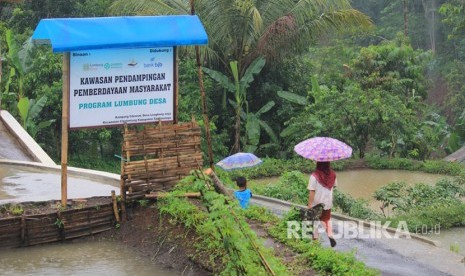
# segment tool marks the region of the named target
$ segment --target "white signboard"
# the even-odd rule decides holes
[[[174,121],[174,115],[174,51],[174,47],[163,47],[159,48],[115,49],[80,51],[70,53],[70,115],[70,128],[79,128],[101,126],[112,126],[126,124],[136,124],[163,121]]]

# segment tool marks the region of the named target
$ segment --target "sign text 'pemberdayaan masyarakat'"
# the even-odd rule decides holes
[[[162,84],[139,85],[124,87],[117,86],[113,87],[103,87],[84,89],[74,89],[73,93],[75,97],[78,96],[93,96],[104,95],[119,94],[134,93],[149,92],[170,91],[172,83],[160,83]],[[151,74],[124,75],[114,76],[86,77],[80,78],[80,85],[110,84],[113,83],[141,82],[150,81],[165,80],[165,73],[155,73]]]
[[[150,92],[171,91],[171,83],[167,83],[163,84],[158,84],[144,85],[130,86],[128,92],[128,87],[113,87],[101,88],[79,89],[75,89],[73,92],[75,97],[78,96],[96,96],[101,95],[120,94],[133,93]]]

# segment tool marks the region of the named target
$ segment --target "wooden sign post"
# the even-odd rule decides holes
[[[62,207],[67,207],[67,175],[68,153],[68,138],[69,116],[68,118],[69,110],[69,79],[70,69],[69,71],[70,63],[70,52],[63,53],[62,77],[63,83],[62,92],[63,96],[62,105],[62,131],[61,154],[61,203]]]

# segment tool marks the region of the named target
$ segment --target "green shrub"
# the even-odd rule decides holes
[[[382,158],[374,156],[368,156],[364,159],[368,167],[375,169],[397,169],[414,171],[415,170],[419,170],[422,166],[421,161],[411,160],[413,159],[401,158]]]
[[[75,167],[103,171],[119,174],[121,173],[121,161],[116,158],[107,159],[91,157],[91,156],[78,155],[76,156],[71,156],[69,160],[69,165]]]
[[[392,208],[395,212],[393,217],[386,218],[385,220],[393,221],[393,227],[396,227],[399,221],[406,221],[410,231],[416,232],[418,228],[425,227],[430,229],[438,225],[443,229],[446,229],[455,226],[465,226],[465,204],[462,200],[465,195],[465,187],[463,183],[457,179],[442,179],[433,186],[421,183],[418,183],[409,188],[405,183],[391,183],[378,189],[375,193],[375,198],[382,202],[383,206]]]
[[[428,229],[433,229],[438,226],[442,229],[447,229],[451,227],[461,226],[465,226],[465,204],[460,202],[438,202],[429,206],[413,210],[391,218],[384,219],[384,221],[391,221],[391,226],[396,228],[400,221],[406,221],[409,231],[415,233],[424,226]]]
[[[13,205],[11,208],[11,213],[16,216],[19,216],[23,214],[24,212],[24,210],[21,205]]]
[[[455,176],[465,175],[465,168],[463,164],[455,162],[451,162],[442,160],[431,160],[421,161],[403,158],[383,158],[375,156],[367,156],[365,159],[366,164],[369,168],[376,169],[396,169],[414,171],[421,171],[429,173],[440,174]]]
[[[250,219],[264,223],[265,222],[273,222],[277,221],[277,217],[267,209],[260,207],[256,205],[251,205],[246,209],[244,210],[244,214],[246,218]]]
[[[280,178],[278,183],[274,185],[270,185],[266,186],[263,190],[263,195],[300,204],[307,204],[308,200],[308,192],[307,188],[308,182],[308,176],[300,172],[296,171],[289,172],[285,172]]]
[[[374,211],[369,208],[366,200],[360,199],[355,199],[348,195],[347,195],[336,189],[335,189],[333,193],[333,203],[335,208],[343,213],[356,218],[365,219],[377,219],[379,216]]]
[[[422,171],[430,173],[439,174],[451,175],[456,176],[460,174],[464,169],[464,167],[462,164],[454,162],[443,161],[435,160],[428,160],[423,163],[423,167],[421,169]]]
[[[8,203],[7,204],[1,205],[0,208],[0,213],[5,214],[10,214],[14,216],[19,216],[23,214],[24,212],[24,210],[22,206],[20,205]]]

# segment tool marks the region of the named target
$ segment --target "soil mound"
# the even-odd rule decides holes
[[[195,248],[195,243],[197,238],[193,232],[188,230],[180,224],[172,224],[168,216],[161,215],[156,207],[143,207],[136,205],[127,209],[129,220],[112,230],[95,236],[92,239],[110,239],[120,241],[130,249],[144,257],[148,258],[162,268],[169,269],[179,272],[183,275],[213,275],[214,268],[208,263],[209,256],[202,256],[201,252]]]

